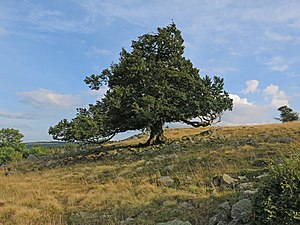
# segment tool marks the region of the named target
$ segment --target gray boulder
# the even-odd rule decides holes
[[[240,220],[246,223],[250,221],[252,216],[252,204],[250,200],[248,199],[243,199],[233,205],[231,211],[231,217],[235,220]]]
[[[226,215],[222,214],[223,213],[219,213],[209,219],[209,221],[208,225],[217,225],[221,222],[225,222],[227,218]]]

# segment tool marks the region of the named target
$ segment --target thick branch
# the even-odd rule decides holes
[[[92,139],[87,140],[82,143],[82,145],[91,144],[102,144],[109,141],[110,140],[118,133],[114,133],[110,136],[105,138],[98,138],[96,137]]]
[[[205,121],[191,121],[183,119],[181,121],[185,123],[194,127],[203,127],[210,126],[212,123]]]
[[[194,127],[204,127],[212,125],[216,123],[220,122],[220,115],[212,113],[210,113],[209,116],[203,117],[199,117],[201,116],[197,117],[201,120],[199,121],[190,121],[186,119],[181,119],[181,121],[185,123]],[[219,119],[219,120],[215,122],[214,122],[218,117]]]

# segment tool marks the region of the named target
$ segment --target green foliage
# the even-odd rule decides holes
[[[25,144],[22,143],[22,141],[23,135],[17,130],[10,128],[4,128],[0,130],[0,164],[3,164],[12,161],[18,161],[22,159],[23,158],[23,154],[26,153],[26,149]]]
[[[264,181],[261,187],[255,197],[254,202],[256,210],[256,218],[257,224],[275,225],[279,224],[283,225],[287,225],[300,224],[300,159],[295,159],[291,162],[286,162],[275,167],[268,178]]]
[[[24,158],[26,158],[30,155],[39,156],[45,156],[51,154],[50,149],[51,148],[40,145],[36,145],[32,146],[29,150],[28,148],[25,155],[24,153]]]
[[[209,76],[200,77],[198,69],[193,66],[192,62],[184,57],[184,41],[177,26],[173,23],[165,27],[159,28],[155,34],[145,34],[139,37],[137,41],[132,41],[132,52],[122,49],[118,63],[113,63],[108,69],[104,69],[100,75],[94,74],[84,80],[91,89],[97,90],[103,85],[107,85],[109,89],[103,99],[87,109],[80,109],[78,115],[70,122],[63,120],[57,125],[50,128],[49,132],[54,139],[70,141],[90,141],[94,138],[105,137],[130,130],[139,130],[150,129],[151,133],[148,144],[164,141],[162,125],[169,122],[183,122],[193,126],[207,126],[218,120],[223,112],[232,108],[232,102],[227,92],[223,90],[224,84],[223,79],[215,76],[212,80]],[[199,118],[197,122],[189,121],[194,118]]]
[[[49,134],[53,136],[54,139],[63,141],[74,142],[80,142],[81,144],[92,143],[101,143],[110,139],[115,135],[106,131],[109,129],[105,129],[104,118],[105,118],[102,114],[97,111],[99,109],[95,106],[90,105],[89,110],[82,108],[77,109],[78,112],[76,117],[69,121],[65,119],[61,120],[58,124],[54,126],[49,128]]]
[[[278,111],[280,111],[280,118],[276,118],[274,119],[284,122],[282,123],[287,122],[300,120],[299,119],[298,113],[295,112],[294,113],[292,109],[286,106],[280,106],[282,107],[278,108]]]

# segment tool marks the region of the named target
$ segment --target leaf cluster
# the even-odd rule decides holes
[[[93,143],[101,143],[113,137],[115,133],[108,133],[104,126],[104,117],[102,113],[97,110],[102,108],[91,105],[89,110],[82,108],[78,108],[76,117],[69,121],[66,119],[61,120],[58,124],[54,126],[49,128],[49,134],[52,135],[54,139],[62,141],[73,142],[79,142],[80,144]]]

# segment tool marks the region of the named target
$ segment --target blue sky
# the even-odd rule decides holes
[[[182,32],[186,47],[184,55],[193,62],[194,66],[199,68],[202,75],[216,75],[224,77],[226,89],[234,100],[234,110],[223,115],[222,125],[275,123],[274,117],[279,115],[277,108],[283,105],[288,105],[296,111],[300,113],[300,0],[294,0],[186,0],[182,1],[176,0],[125,0],[121,1],[111,0],[1,0],[0,11],[0,128],[8,127],[18,129],[25,135],[24,141],[51,140],[47,128],[56,124],[63,118],[72,118],[76,113],[76,107],[84,107],[100,98],[105,92],[105,87],[99,91],[90,91],[83,81],[84,77],[95,73],[99,73],[113,62],[117,62],[122,46],[129,50],[131,41],[146,33],[155,32],[158,27],[165,26],[174,21]]]

